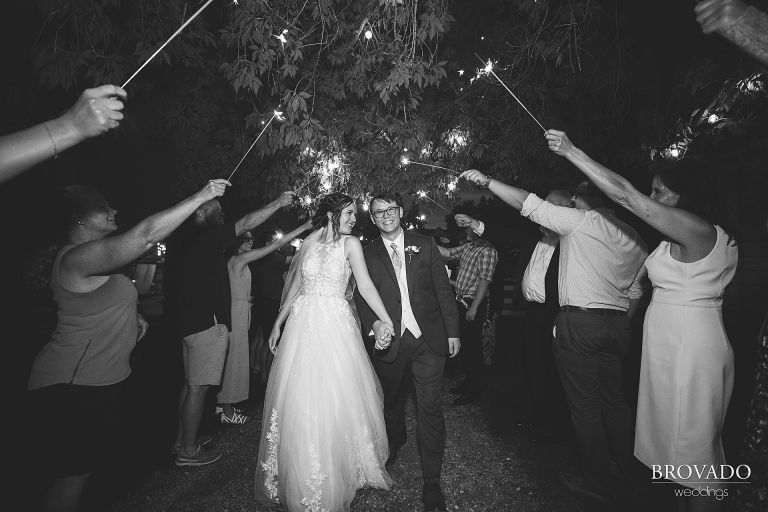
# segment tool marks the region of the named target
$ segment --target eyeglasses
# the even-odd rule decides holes
[[[395,214],[399,212],[399,206],[394,206],[386,209],[373,211],[373,216],[378,219],[382,219],[386,216],[395,216]]]

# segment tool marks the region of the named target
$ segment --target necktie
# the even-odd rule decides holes
[[[402,268],[402,262],[400,258],[398,249],[396,243],[392,243],[390,246],[392,249],[392,253],[391,258],[395,272],[396,276],[399,278]]]

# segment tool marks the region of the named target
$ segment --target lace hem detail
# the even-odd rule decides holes
[[[278,484],[277,480],[278,472],[278,462],[277,453],[280,436],[278,429],[278,410],[272,409],[270,420],[270,427],[266,438],[268,442],[267,460],[260,464],[265,473],[264,482],[264,487],[269,498],[278,502]]]
[[[322,499],[322,484],[328,476],[320,471],[319,456],[315,447],[310,444],[309,451],[312,461],[312,469],[311,476],[305,482],[311,493],[311,498],[305,496],[300,502],[307,507],[305,512],[330,512],[326,509],[321,507]]]

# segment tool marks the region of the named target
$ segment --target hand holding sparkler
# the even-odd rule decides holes
[[[491,179],[479,171],[474,169],[470,169],[462,173],[460,177],[475,184],[484,188],[486,188],[489,186]]]
[[[551,129],[545,132],[545,136],[548,142],[549,149],[553,151],[554,153],[567,158],[574,152],[574,146],[564,131],[560,131]]]

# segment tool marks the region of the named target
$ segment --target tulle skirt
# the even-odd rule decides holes
[[[358,325],[353,316],[350,306],[344,298],[315,295],[302,295],[296,300],[283,332],[271,371],[265,397],[263,422],[256,475],[256,498],[263,501],[279,502],[289,511],[331,512],[348,511],[356,490],[363,487],[388,488],[392,482],[384,467],[388,454],[388,444],[383,415],[383,399],[381,387],[364,347]]]

